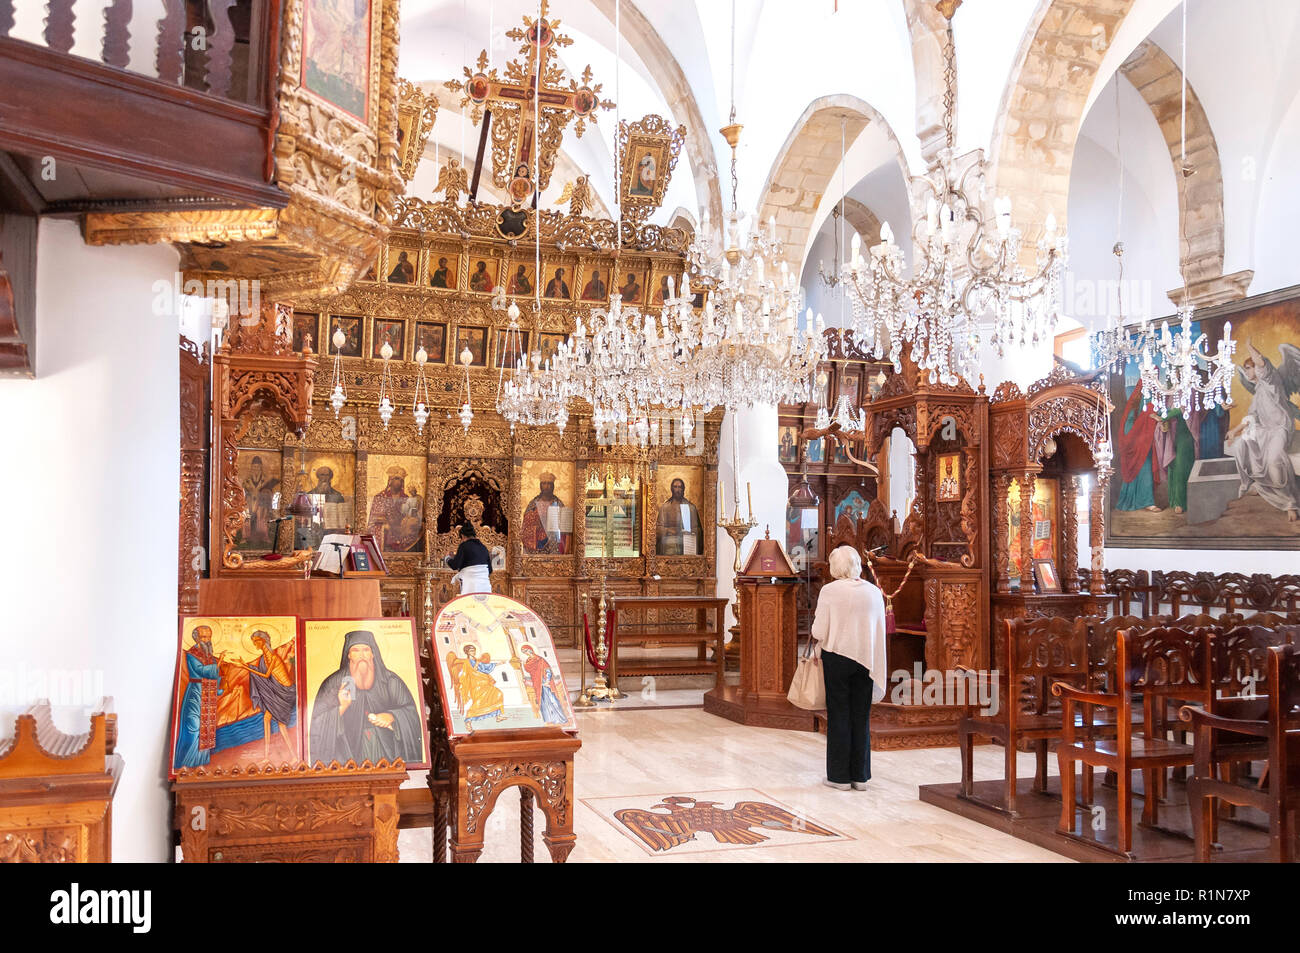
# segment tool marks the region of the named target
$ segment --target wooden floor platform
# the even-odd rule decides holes
[[[1033,792],[1031,778],[1023,778],[1017,786],[1018,817],[959,796],[960,783],[920,785],[920,800],[1070,858],[1088,862],[1126,862],[1117,852],[1116,791],[1100,783],[1100,773],[1095,790],[1096,804],[1104,810],[1107,823],[1095,832],[1089,823],[1085,825],[1090,842],[1057,833],[1061,809],[1059,777],[1049,777],[1047,794]],[[1141,826],[1142,798],[1134,797],[1133,862],[1183,863],[1196,861],[1192,831],[1183,785],[1175,781],[1169,785],[1169,799],[1160,806],[1160,830]],[[1220,848],[1213,853],[1212,863],[1267,862],[1268,837],[1262,814],[1242,808],[1240,822],[1221,818],[1219,825]],[[1003,781],[975,781],[974,796],[994,804],[1002,802]],[[1088,820],[1087,808],[1078,809]]]

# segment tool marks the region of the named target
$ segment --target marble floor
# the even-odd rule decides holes
[[[842,792],[822,786],[825,739],[823,735],[740,726],[693,707],[668,708],[661,706],[632,709],[599,709],[578,714],[582,747],[576,755],[575,847],[568,862],[931,862],[1009,861],[1014,862],[1067,862],[1064,857],[918,801],[918,785],[960,780],[960,767],[956,748],[873,753],[870,790]],[[758,846],[706,851],[672,849],[653,855],[613,818],[600,799],[623,805],[638,795],[648,809],[665,796],[714,792],[713,799],[730,808],[725,791],[751,797],[755,791],[807,821],[835,830],[837,838],[771,836]],[[507,790],[488,822],[483,862],[516,862],[519,856],[519,797]],[[399,843],[402,862],[427,862],[432,855],[429,829],[402,830]],[[1001,777],[1002,748],[983,746],[976,749],[976,778]],[[535,856],[538,863],[550,860],[540,836],[544,818],[537,812]],[[1021,775],[1032,774],[1032,755],[1022,754]]]

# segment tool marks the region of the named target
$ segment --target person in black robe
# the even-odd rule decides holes
[[[423,739],[420,712],[409,689],[399,676],[385,666],[373,633],[366,630],[353,630],[345,636],[339,668],[324,680],[317,692],[311,719],[309,740],[312,760],[327,765],[335,761],[340,763],[402,759],[409,764],[423,762]]]
[[[460,528],[461,541],[455,554],[445,557],[445,563],[451,569],[457,571],[462,595],[487,592],[491,591],[489,576],[492,562],[490,551],[477,537],[473,524],[467,521]]]

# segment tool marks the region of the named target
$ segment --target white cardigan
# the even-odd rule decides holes
[[[857,661],[869,670],[873,684],[873,703],[881,701],[885,694],[888,681],[884,600],[880,589],[862,579],[837,579],[823,586],[818,597],[811,635],[819,644],[821,649]]]

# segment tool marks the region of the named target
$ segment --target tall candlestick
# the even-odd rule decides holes
[[[725,519],[725,483],[720,479],[718,482],[720,519]]]
[[[747,491],[748,513],[749,519],[753,519],[752,502],[752,492],[750,483],[747,480]]]

